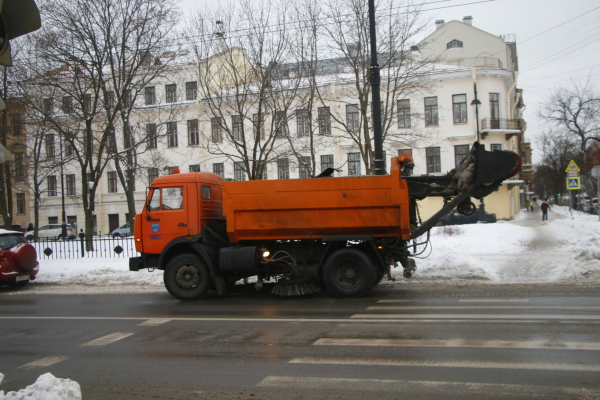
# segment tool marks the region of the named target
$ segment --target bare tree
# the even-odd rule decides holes
[[[565,187],[565,170],[571,159],[582,165],[577,141],[575,137],[562,131],[554,130],[550,130],[543,133],[536,138],[536,143],[542,156],[542,160],[536,167],[534,183],[534,189],[537,194],[541,196],[555,196],[563,192]]]

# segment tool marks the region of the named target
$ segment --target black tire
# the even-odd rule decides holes
[[[196,256],[188,253],[184,253],[175,257],[169,261],[165,268],[163,277],[165,286],[169,293],[174,297],[181,300],[191,300],[201,298],[206,296],[210,289],[211,279],[208,269],[200,259]]]
[[[27,235],[26,238],[27,241],[33,241],[33,236],[31,235]]]
[[[377,273],[372,261],[364,252],[350,248],[345,248],[336,251],[328,258],[323,268],[323,279],[326,286],[335,296],[342,298],[350,298],[361,297],[367,294],[377,281]]]

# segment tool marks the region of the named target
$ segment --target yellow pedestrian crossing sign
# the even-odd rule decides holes
[[[567,180],[567,189],[570,190],[579,190],[580,188],[580,177],[568,177]]]
[[[579,172],[580,170],[576,163],[575,164],[574,160],[571,160],[566,170],[566,172]]]

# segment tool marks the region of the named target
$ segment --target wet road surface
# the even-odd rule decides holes
[[[42,296],[0,290],[0,372],[6,375],[0,391],[23,389],[44,372],[80,382],[84,399],[403,399],[534,399],[600,399],[600,296],[595,287],[579,288],[542,285],[455,287],[429,285],[421,288],[381,288],[362,299],[340,300],[323,293],[304,298],[278,298],[263,294],[241,292],[194,302],[180,302],[166,295]]]

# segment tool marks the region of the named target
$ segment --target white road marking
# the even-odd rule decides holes
[[[525,303],[531,301],[528,299],[499,299],[479,298],[475,298],[473,299],[459,299],[458,302],[489,302],[487,303],[496,302],[500,302],[519,303]]]
[[[590,311],[600,311],[600,306],[520,306],[500,305],[480,306],[475,305],[471,306],[371,306],[366,309],[369,310],[437,310],[435,309],[444,310],[458,310],[481,309],[491,310],[496,309],[523,310],[530,310],[534,309],[545,310],[561,310]]]
[[[370,379],[327,378],[305,377],[269,376],[256,385],[260,387],[302,389],[328,389],[362,391],[391,391],[405,394],[428,393],[439,395],[435,398],[444,398],[448,393],[464,395],[466,391],[470,395],[481,395],[481,397],[490,398],[490,394],[495,394],[494,398],[506,398],[510,397],[525,398],[563,399],[566,395],[575,396],[579,399],[598,399],[600,395],[600,390],[586,389],[571,387],[559,387],[510,384],[474,383],[431,381],[422,381]]]
[[[427,319],[550,319],[579,320],[600,320],[600,315],[572,315],[550,314],[356,314],[351,316],[351,318],[360,319],[403,319],[407,318],[414,319],[418,319],[422,318]]]
[[[138,324],[138,326],[157,326],[168,322],[172,320],[173,319],[161,318],[151,318],[153,319],[149,319],[142,323]]]
[[[374,339],[376,338],[362,339],[326,338],[320,338],[313,345],[361,346],[386,346],[409,347],[448,347],[497,348],[534,349],[586,350],[600,351],[600,343],[586,342],[565,342],[531,341],[473,340],[454,339],[446,340],[425,340],[403,339]]]
[[[388,359],[329,358],[311,357],[300,357],[289,360],[289,363],[302,364],[323,364],[346,365],[388,366],[411,367],[431,367],[454,368],[475,368],[498,369],[538,370],[570,371],[583,372],[600,372],[600,365],[566,364],[505,363],[462,361],[443,362],[435,361],[411,361]]]
[[[66,357],[46,357],[23,365],[17,368],[27,370],[35,368],[46,367],[50,366],[65,360],[68,358]]]
[[[115,332],[117,333],[110,334],[91,341],[83,344],[80,346],[101,346],[109,344],[128,337],[135,333],[129,333]]]

